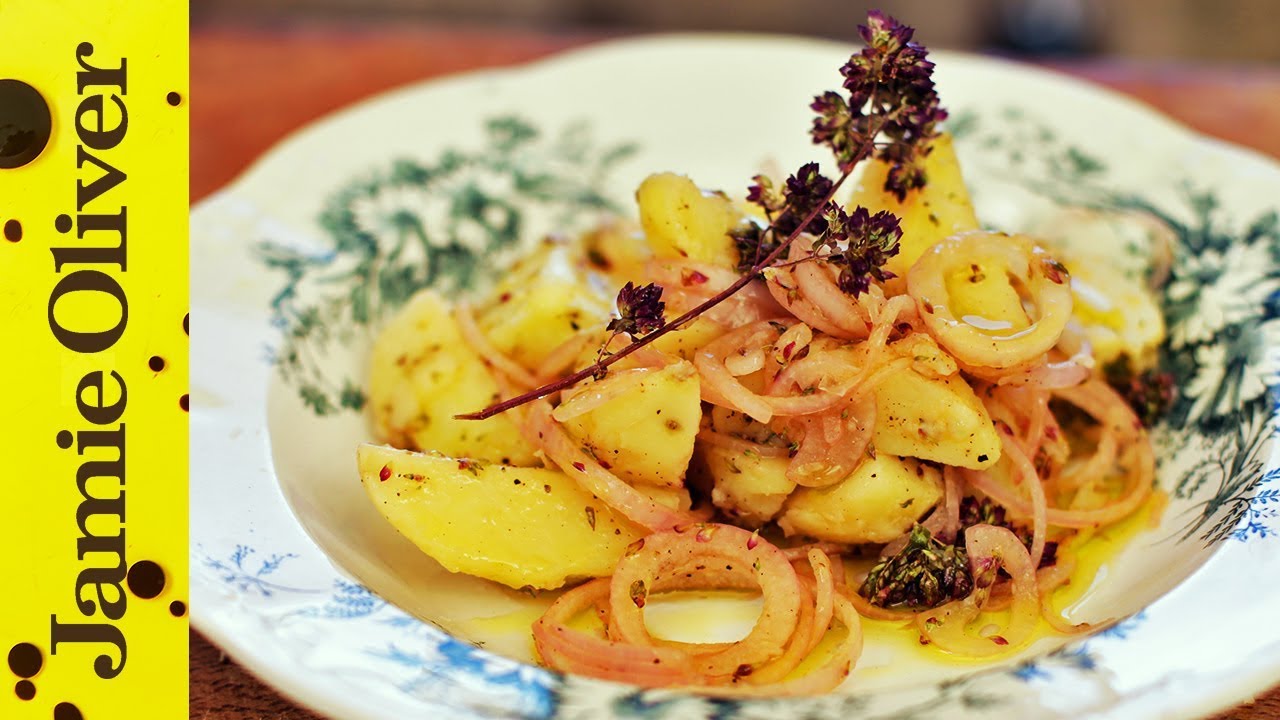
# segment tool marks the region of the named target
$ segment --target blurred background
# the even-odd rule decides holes
[[[829,0],[193,0],[192,28],[247,24],[268,27],[326,21],[348,23],[420,22],[513,27],[603,34],[685,30],[722,30],[798,34],[844,39],[854,36],[854,20],[874,6],[909,20],[929,46],[1048,58],[1082,58],[1091,56],[1280,64],[1280,0],[879,0],[875,2]]]

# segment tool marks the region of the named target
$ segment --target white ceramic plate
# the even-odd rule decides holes
[[[671,169],[737,194],[763,165],[787,169],[823,155],[808,142],[809,98],[837,83],[849,46],[795,39],[677,36],[605,44],[515,70],[479,73],[408,88],[358,105],[299,132],[192,213],[192,614],[197,627],[254,672],[304,704],[337,718],[642,718],[959,717],[1191,717],[1232,705],[1280,680],[1280,518],[1280,471],[1272,458],[1274,347],[1280,288],[1276,163],[1189,132],[1126,100],[1069,79],[994,60],[936,53],[938,83],[982,220],[1001,229],[1054,226],[1059,203],[1093,208],[1099,251],[1123,267],[1128,240],[1152,216],[1172,231],[1176,260],[1165,298],[1171,329],[1168,347],[1183,398],[1158,432],[1159,485],[1172,499],[1159,527],[1138,535],[1069,614],[1076,620],[1128,617],[1108,632],[1072,642],[1044,641],[1014,660],[985,668],[899,665],[892,652],[871,647],[841,691],[811,700],[727,702],[566,677],[514,660],[530,653],[518,632],[478,648],[465,639],[503,635],[486,622],[521,607],[522,598],[481,581],[451,576],[413,549],[372,509],[356,477],[353,447],[370,435],[362,407],[364,366],[374,327],[415,288],[430,283],[451,293],[482,285],[543,232],[586,226],[613,207],[626,211],[635,184],[651,171]]]

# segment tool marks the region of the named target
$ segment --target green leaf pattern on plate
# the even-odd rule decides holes
[[[594,216],[619,210],[600,192],[606,173],[636,150],[633,144],[595,145],[586,125],[574,123],[550,138],[529,123],[511,115],[488,120],[483,145],[472,150],[449,149],[431,162],[400,158],[385,169],[348,183],[328,200],[318,220],[330,247],[317,253],[268,240],[255,247],[258,260],[284,276],[284,283],[271,302],[272,319],[284,338],[271,355],[283,378],[317,416],[362,410],[367,400],[360,378],[325,376],[321,360],[331,347],[369,339],[380,322],[422,288],[432,287],[446,293],[480,290],[544,233],[576,231]]]

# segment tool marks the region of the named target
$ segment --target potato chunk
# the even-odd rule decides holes
[[[377,336],[371,360],[370,401],[377,437],[398,447],[438,451],[446,455],[525,465],[537,464],[533,449],[522,437],[510,417],[500,415],[481,421],[454,420],[453,415],[479,410],[499,398],[499,391],[480,357],[463,341],[447,302],[434,292],[426,291],[416,294]]]
[[[686,360],[692,361],[697,351],[722,335],[725,331],[723,327],[705,317],[699,317],[690,323],[655,340],[651,345],[654,349],[681,357]]]
[[[1087,259],[1082,254],[1081,259],[1071,258],[1069,268],[1072,272],[1073,318],[1079,322],[1094,352],[1094,358],[1100,366],[1126,356],[1140,369],[1155,366],[1157,359],[1157,349],[1165,337],[1164,317],[1154,295],[1140,282],[1131,280],[1107,264],[1104,258]]]
[[[989,468],[1000,458],[1001,444],[993,424],[984,406],[964,379],[958,375],[936,378],[925,377],[908,367],[889,374],[876,388],[877,418],[873,436],[874,447],[880,452],[926,459],[949,465],[977,469]]]
[[[904,277],[914,262],[930,247],[948,236],[980,228],[949,133],[942,133],[934,142],[925,162],[926,185],[922,188],[908,193],[904,201],[900,201],[893,195],[884,191],[884,184],[890,166],[881,160],[872,160],[859,180],[849,206],[865,205],[870,211],[888,210],[900,217],[902,233],[898,254],[889,260],[886,267],[897,276]]]
[[[651,485],[642,485],[635,487],[639,492],[657,503],[678,511],[686,511],[690,509],[692,504],[692,499],[688,490],[683,487],[671,487]]]
[[[536,370],[554,350],[584,328],[603,327],[611,316],[612,300],[605,294],[602,282],[592,283],[585,267],[586,259],[574,248],[561,245],[550,245],[521,262],[494,290],[492,299],[479,308],[477,324],[496,349],[531,371]]]
[[[1043,215],[1028,230],[1031,235],[1043,239],[1070,272],[1073,295],[1073,319],[1079,322],[1093,349],[1095,359],[1100,367],[1126,355],[1137,370],[1156,365],[1158,347],[1165,338],[1166,330],[1156,293],[1151,289],[1152,272],[1163,274],[1173,248],[1177,246],[1173,229],[1146,211],[1132,210],[1106,211],[1067,206]]]
[[[687,177],[670,173],[652,174],[642,182],[636,193],[641,223],[657,258],[682,258],[734,268],[738,261],[738,251],[728,233],[741,219],[741,214],[724,195],[703,192]]]
[[[671,487],[682,487],[686,468],[692,455],[701,416],[700,383],[694,366],[686,361],[680,361],[661,369],[639,368],[615,372],[600,381],[587,381],[565,400],[565,407],[577,399],[586,400],[587,394],[608,396],[608,401],[586,412],[564,420],[563,425],[568,433],[587,447],[593,455],[626,482]]]
[[[834,485],[821,488],[798,488],[787,502],[778,523],[787,535],[801,534],[821,540],[850,543],[885,543],[903,534],[927,511],[938,503],[942,496],[941,472],[915,460],[881,453],[862,462],[848,478]]]
[[[609,276],[612,285],[620,287],[628,280],[634,280],[643,276],[647,262],[653,257],[653,249],[639,226],[619,220],[613,220],[584,234],[579,241],[583,255],[591,267]]]
[[[746,453],[718,446],[706,445],[699,448],[702,465],[713,484],[712,502],[730,517],[748,526],[757,527],[776,517],[796,485],[786,478],[786,473],[790,460],[787,456],[765,457],[753,452]]]
[[[575,578],[609,576],[627,546],[644,533],[558,470],[512,467],[403,451],[364,443],[356,451],[361,480],[369,496],[382,515],[408,539],[450,571],[471,574],[515,588],[556,588]]]
[[[958,367],[953,357],[941,348],[933,338],[925,332],[913,332],[890,345],[890,349],[898,356],[912,359],[911,368],[925,377],[944,377],[953,375],[958,372]]]

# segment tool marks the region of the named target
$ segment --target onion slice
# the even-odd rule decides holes
[[[1032,523],[1032,544],[1030,550],[1030,561],[1033,568],[1038,567],[1042,558],[1046,542],[1047,524],[1047,500],[1042,482],[1031,460],[1023,450],[1020,444],[1012,435],[1012,431],[1005,426],[1000,434],[1003,456],[1010,461],[1017,476],[1015,483],[1025,487],[1030,498]]]
[[[590,379],[571,389],[562,392],[562,400],[552,413],[552,417],[558,422],[564,422],[592,411],[637,388],[652,372],[652,368],[634,368],[612,371],[605,380],[595,381]]]
[[[776,415],[800,415],[814,413],[829,409],[843,400],[840,393],[819,390],[809,395],[787,396],[762,395],[747,388],[726,366],[726,357],[744,350],[751,352],[758,348],[771,350],[780,335],[796,321],[790,319],[785,321],[761,321],[741,327],[711,342],[695,354],[694,363],[702,381],[703,399],[708,402],[740,411],[760,422],[767,423]]]
[[[739,684],[729,688],[713,688],[702,692],[732,696],[764,697],[773,696],[803,696],[827,693],[839,686],[849,674],[854,663],[861,654],[864,638],[859,614],[849,600],[841,593],[833,596],[833,615],[846,629],[846,637],[832,653],[827,663],[802,676],[771,685],[764,686]]]
[[[1095,379],[1080,386],[1054,392],[1094,417],[1100,423],[1102,435],[1113,434],[1124,446],[1124,458],[1128,465],[1128,486],[1119,498],[1099,508],[1070,510],[1050,507],[1045,512],[1046,524],[1060,527],[1079,528],[1096,527],[1120,520],[1135,511],[1152,494],[1154,479],[1154,457],[1151,445],[1137,417],[1121,397],[1103,381]],[[984,493],[1016,515],[1031,517],[1036,513],[1031,502],[1014,488],[994,478],[988,471],[962,470],[969,484]]]
[[[726,568],[726,572],[754,578],[762,592],[763,606],[755,626],[744,639],[720,650],[695,656],[697,672],[710,676],[731,677],[742,674],[741,668],[761,665],[781,655],[796,627],[802,599],[799,580],[791,564],[778,548],[752,532],[730,525],[699,523],[652,534],[620,560],[611,579],[610,598],[610,629],[619,641],[650,647],[655,643],[644,623],[642,608],[649,593],[660,591],[676,569],[695,563]]]
[[[649,687],[698,684],[703,680],[694,671],[686,655],[670,648],[640,646],[612,641],[569,627],[568,622],[584,611],[607,599],[610,587],[608,578],[599,578],[569,591],[556,600],[532,628],[535,646],[544,663],[557,670]]]
[[[1003,369],[1033,361],[1057,345],[1071,315],[1073,303],[1069,277],[1064,267],[1026,236],[974,231],[955,235],[931,247],[912,267],[908,274],[909,293],[915,300],[924,324],[939,343],[966,365]],[[1006,333],[981,328],[955,316],[951,309],[947,281],[949,276],[986,257],[996,258],[1028,289],[1035,301],[1038,317],[1024,330]]]

